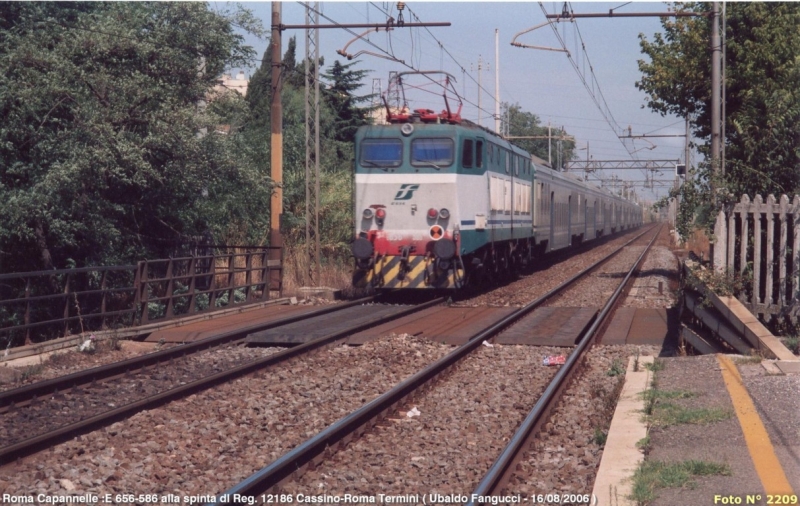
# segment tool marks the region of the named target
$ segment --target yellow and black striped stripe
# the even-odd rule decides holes
[[[361,288],[371,287],[386,289],[424,289],[428,288],[445,289],[462,288],[464,272],[460,266],[451,268],[445,272],[437,272],[434,266],[434,258],[422,256],[412,256],[408,258],[407,262],[403,262],[401,256],[385,256],[376,261],[372,268],[366,270],[356,269],[353,276],[353,286]]]

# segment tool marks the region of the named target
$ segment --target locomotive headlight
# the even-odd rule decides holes
[[[374,214],[373,209],[369,208],[365,208],[362,214],[364,220],[370,220],[373,218]]]
[[[427,217],[432,220],[437,218],[436,217],[440,214],[439,213],[435,208],[430,208],[427,213]]]
[[[375,213],[376,218],[376,222],[378,225],[382,225],[384,220],[386,216],[386,210],[383,208],[379,208]]]
[[[444,220],[449,218],[450,217],[450,213],[448,209],[444,208],[442,208],[439,212],[438,217],[439,215],[439,218]]]

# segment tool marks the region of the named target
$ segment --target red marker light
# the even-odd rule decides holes
[[[375,214],[378,219],[382,220],[385,218],[386,214],[386,212],[384,208],[378,208]]]
[[[439,214],[437,210],[433,208],[430,208],[427,214],[428,218],[431,219],[436,219],[436,218],[438,215]]]

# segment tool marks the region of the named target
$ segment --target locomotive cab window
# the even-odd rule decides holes
[[[447,167],[453,164],[455,147],[453,139],[441,138],[417,138],[412,141],[411,146],[411,165],[418,167],[432,167],[436,168]]]
[[[482,168],[483,166],[483,144],[484,144],[482,140],[477,140],[476,143],[476,167],[478,168]]]
[[[401,139],[365,139],[361,144],[360,162],[363,167],[397,167],[401,165],[403,147]]]
[[[462,147],[462,164],[464,168],[472,168],[474,162],[473,139],[464,139]]]

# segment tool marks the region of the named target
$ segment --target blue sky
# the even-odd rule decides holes
[[[364,49],[375,53],[388,52],[416,69],[448,71],[457,79],[456,89],[465,99],[462,115],[473,121],[478,121],[478,57],[485,62],[482,74],[482,124],[493,128],[495,81],[495,28],[499,29],[500,98],[538,115],[544,124],[563,127],[576,138],[579,158],[585,159],[588,142],[590,156],[596,160],[630,160],[629,152],[596,106],[565,53],[512,47],[510,43],[515,34],[546,21],[539,3],[529,2],[408,2],[404,14],[405,22],[412,21],[412,12],[423,22],[452,22],[450,27],[395,29],[389,36],[384,32],[370,34],[369,41],[356,40],[347,48],[350,54]],[[684,121],[676,117],[663,117],[643,107],[646,97],[634,85],[641,76],[636,60],[642,59],[638,37],[641,32],[650,40],[662,29],[659,18],[578,19],[576,23],[559,23],[558,30],[577,64],[588,76],[590,62],[611,116],[622,129],[631,127],[633,134],[684,134]],[[337,23],[380,23],[386,20],[386,11],[397,18],[396,2],[320,2],[322,14]],[[683,159],[684,138],[649,139],[657,146],[649,150],[650,143],[638,140],[627,146],[641,159]],[[617,3],[578,2],[570,4],[576,13],[605,12],[662,12],[667,10],[667,4],[652,2]],[[371,92],[374,78],[380,78],[382,89],[386,89],[389,72],[411,70],[403,64],[364,54],[355,68],[371,71],[362,88],[365,95]],[[328,67],[336,58],[346,64],[346,59],[335,53],[356,37],[344,29],[320,29],[320,51]],[[519,36],[518,43],[559,48],[561,44],[550,26]],[[305,8],[297,2],[283,2],[283,24],[305,24]],[[251,2],[243,4],[269,27],[271,3],[267,2]],[[413,107],[443,108],[442,102],[431,95],[410,95]],[[299,58],[304,54],[304,30],[286,30],[284,34],[283,51],[291,34],[297,36]],[[638,188],[637,193],[644,198],[652,199],[667,193],[664,188],[653,191]],[[641,171],[617,171],[618,178],[644,180]],[[260,58],[266,48],[266,41],[248,37]],[[563,3],[542,3],[548,13],[561,12]],[[672,180],[672,173],[666,172],[656,179]],[[321,15],[320,23],[332,23]],[[243,69],[250,76],[254,69]],[[615,172],[605,171],[606,178]]]

